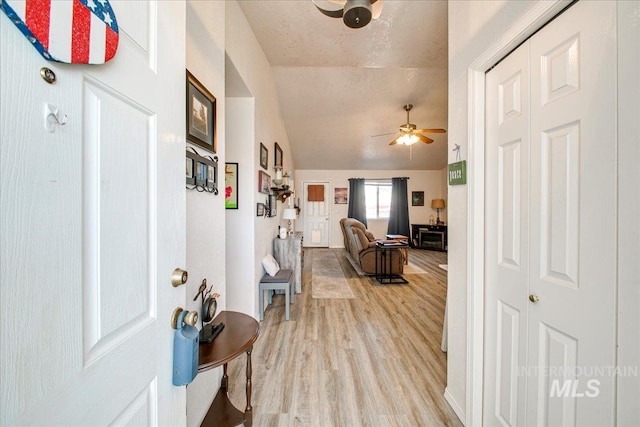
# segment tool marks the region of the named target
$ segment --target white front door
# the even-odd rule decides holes
[[[615,425],[614,370],[616,362],[615,290],[616,246],[616,39],[602,34],[602,22],[608,22],[607,34],[615,34],[616,2],[583,2],[577,3],[529,40],[487,74],[486,202],[485,385],[484,425]]]
[[[5,16],[0,16],[1,166],[1,278],[2,324],[0,425],[185,425],[185,388],[172,386],[172,336],[169,318],[174,308],[185,303],[184,287],[174,289],[169,282],[172,269],[185,265],[184,123],[185,85],[185,7],[183,2],[111,1],[120,27],[120,44],[116,57],[107,65],[89,66],[51,63],[43,60]],[[44,104],[52,104],[68,117],[66,126],[54,125],[52,134],[44,128]],[[57,1],[52,19],[64,19],[74,2]],[[58,75],[52,86],[39,77],[40,67],[49,67]]]
[[[302,212],[304,216],[304,225],[303,229],[304,245],[310,247],[329,247],[329,241],[330,199],[330,182],[304,182],[303,185],[304,192],[302,206]],[[319,189],[323,197],[316,197]],[[311,200],[309,200],[310,190],[311,185]]]

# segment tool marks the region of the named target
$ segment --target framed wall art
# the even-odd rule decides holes
[[[186,139],[190,142],[214,153],[216,152],[216,99],[187,69],[186,74],[186,114],[187,134]]]
[[[258,190],[260,192],[265,194],[269,194],[270,193],[271,183],[271,177],[267,173],[263,171],[259,171]]]
[[[195,185],[195,180],[196,182],[194,171],[194,159],[189,157],[186,157],[186,184],[189,185]]]
[[[347,197],[347,193],[348,189],[345,187],[337,187],[335,188],[334,189],[334,204],[347,204],[348,199]]]
[[[412,206],[424,206],[424,191],[413,191],[412,194]]]
[[[238,163],[225,163],[225,209],[238,209]]]
[[[265,209],[266,207],[264,203],[257,203],[256,212],[256,216],[260,217],[261,216],[265,216],[266,209]]]
[[[274,167],[283,166],[283,152],[281,148],[277,142],[275,142],[274,151],[275,152],[274,157]]]
[[[277,216],[277,199],[275,195],[269,195],[268,198],[268,203],[269,217],[273,217]]]
[[[260,143],[260,165],[264,170],[268,169],[268,149],[263,145],[265,144]]]

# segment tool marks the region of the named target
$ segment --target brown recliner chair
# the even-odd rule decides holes
[[[353,261],[359,265],[363,272],[371,274],[375,274],[376,270],[376,249],[375,251],[376,240],[372,234],[366,228],[363,223],[356,219],[352,218],[344,218],[340,220],[341,229],[343,234],[345,249],[349,254]],[[398,248],[393,250],[399,253],[392,255],[391,274],[403,274],[404,260],[403,255]],[[379,258],[381,252],[377,252]]]

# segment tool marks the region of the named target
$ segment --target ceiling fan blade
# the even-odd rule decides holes
[[[386,133],[380,134],[372,135],[369,137],[374,137],[385,136],[394,134],[398,133],[397,131],[395,132]]]
[[[414,133],[414,135],[418,137],[420,140],[421,141],[428,144],[432,143],[434,140],[423,135],[418,133]]]
[[[415,132],[426,133],[446,133],[446,130],[444,129],[416,129]]]
[[[382,10],[383,4],[383,0],[371,0],[372,10],[372,19],[377,19],[380,17]]]
[[[382,11],[383,1],[384,0],[373,0],[371,1],[372,7],[372,19],[378,19],[380,16]]]
[[[340,9],[335,11],[327,10],[324,9],[319,6],[313,1],[312,2],[317,9],[322,13],[327,16],[334,18],[342,18],[344,13],[344,9]]]
[[[390,146],[398,144],[397,143],[397,139],[395,139],[390,143],[389,144]]]

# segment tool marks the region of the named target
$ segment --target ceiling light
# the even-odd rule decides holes
[[[407,133],[404,133],[403,135],[397,138],[397,143],[403,145],[411,145],[419,141],[419,139],[416,135]]]

